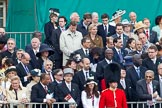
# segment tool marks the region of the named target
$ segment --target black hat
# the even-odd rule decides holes
[[[72,53],[69,58],[70,59],[66,59],[70,61],[75,61],[77,63],[81,62],[82,58],[80,54],[76,53]]]
[[[60,14],[59,9],[55,8],[50,8],[49,11],[50,14],[53,13],[57,15],[58,16],[59,16],[59,12]]]
[[[134,58],[130,55],[128,55],[124,57],[125,62],[122,64],[125,66],[129,66],[133,65],[133,61],[132,58]]]
[[[105,77],[107,88],[108,86],[108,84],[112,82],[118,82],[120,79],[121,72],[121,68],[119,64],[117,63],[111,63],[107,65],[104,69],[104,79]]]
[[[31,73],[30,71],[31,76],[35,77],[36,76],[41,76],[41,70],[39,69],[33,69],[32,71],[31,69]]]
[[[15,66],[12,66],[8,67],[8,69],[3,73],[5,73],[5,77],[9,72],[13,71],[17,73],[17,70]]]
[[[46,44],[42,44],[40,47],[40,49],[38,53],[35,55],[38,57],[40,57],[42,52],[47,51],[49,52],[49,56],[53,54],[54,54],[54,50],[51,48]]]

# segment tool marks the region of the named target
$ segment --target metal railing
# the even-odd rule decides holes
[[[33,34],[33,32],[6,32],[7,36],[10,38],[14,38],[15,39],[17,48],[19,48],[24,49],[27,44],[29,44],[32,38]],[[44,39],[44,33],[42,33],[42,43]]]
[[[44,103],[24,103],[26,104],[18,103],[10,103],[0,104],[0,108],[3,104],[3,108],[9,108],[7,107],[14,108],[16,106],[20,106],[17,108],[39,108],[37,107],[42,108],[66,108],[68,106],[73,106],[77,105],[75,103],[63,102],[56,102],[54,103],[50,106]],[[162,102],[157,102],[155,103],[151,106],[147,105],[147,102],[128,102],[128,108],[162,108]]]
[[[16,105],[18,108],[65,108],[69,107],[70,108],[72,105],[73,107],[74,108],[75,105],[76,107],[76,103],[62,102],[56,102],[50,105],[49,105],[45,103],[34,103],[30,102],[32,103],[23,103],[25,104],[21,103],[10,103],[0,104],[0,107],[6,108],[10,107],[8,108],[15,108]]]

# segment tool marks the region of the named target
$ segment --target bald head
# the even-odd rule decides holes
[[[24,65],[28,65],[30,60],[31,59],[29,54],[25,52],[22,54],[21,61]]]
[[[70,16],[70,20],[73,21],[74,21],[78,23],[80,20],[79,14],[77,12],[73,12]]]
[[[82,61],[84,70],[89,70],[90,68],[90,60],[87,58],[83,58]]]
[[[136,22],[137,16],[135,12],[131,12],[129,13],[129,17],[131,21],[132,22]]]
[[[5,35],[5,29],[4,28],[0,28],[0,35]]]

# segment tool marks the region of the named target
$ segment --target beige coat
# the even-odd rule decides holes
[[[65,65],[67,61],[67,60],[71,54],[72,53],[77,50],[81,48],[81,41],[83,37],[81,33],[82,32],[76,31],[74,35],[74,33],[72,33],[69,29],[61,33],[60,38],[60,48],[63,53],[63,66],[65,66]]]
[[[13,105],[16,105],[21,102],[22,98],[27,98],[28,102],[29,100],[27,96],[27,89],[25,87],[21,87],[20,90],[19,88],[17,92],[18,100],[16,100],[16,95],[14,90],[13,89],[11,90],[12,89],[7,89],[7,101],[10,103],[16,103]],[[18,108],[24,108],[23,105],[23,104],[19,105],[18,104]]]

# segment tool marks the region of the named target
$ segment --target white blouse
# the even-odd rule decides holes
[[[98,97],[98,98],[94,96],[94,106],[92,106],[92,98],[87,98],[87,95],[85,91],[83,90],[81,94],[81,99],[83,106],[83,108],[99,108],[99,101],[100,97]]]

